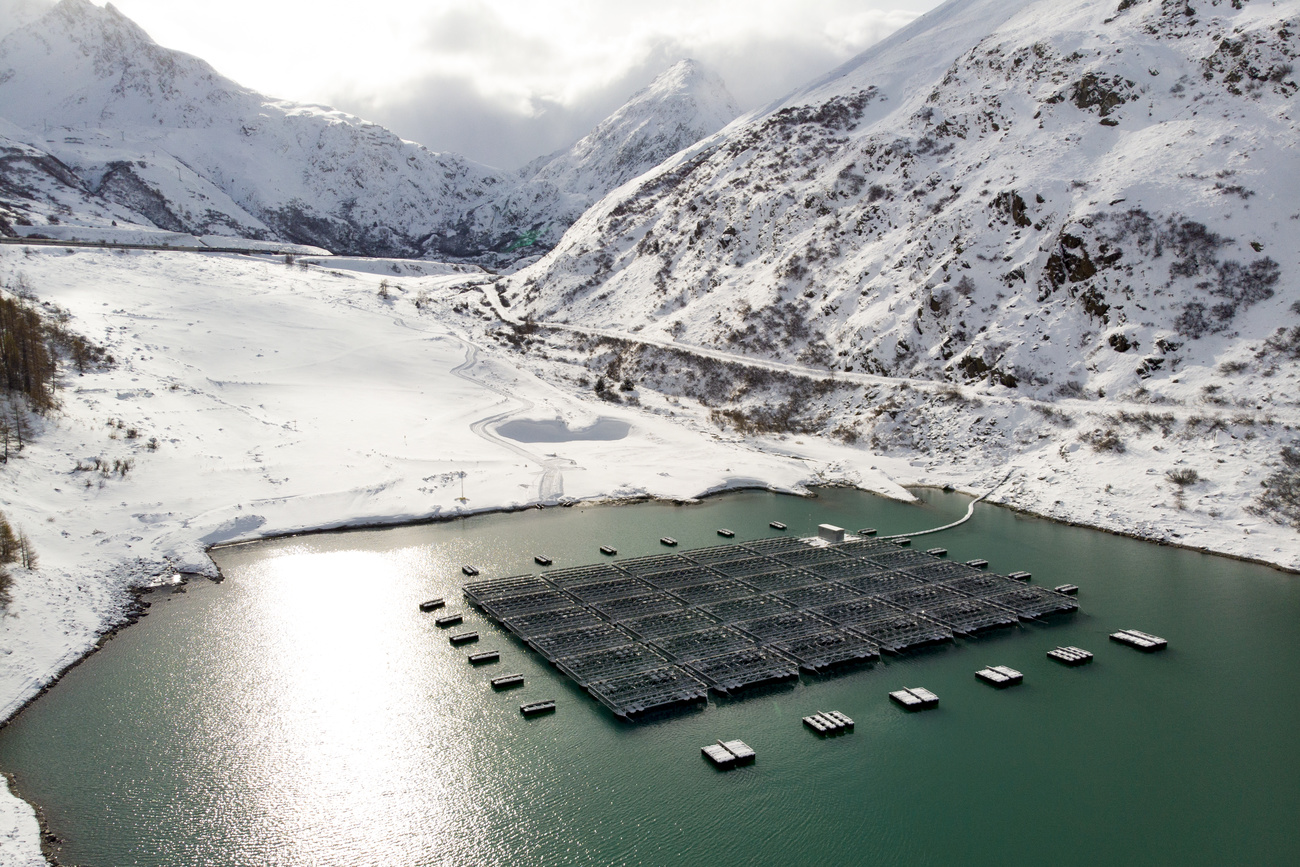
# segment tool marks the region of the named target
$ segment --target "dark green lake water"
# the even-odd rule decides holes
[[[1082,613],[1053,625],[1024,627],[926,652],[651,723],[623,725],[540,658],[461,604],[459,564],[476,563],[485,577],[533,571],[532,554],[547,553],[558,567],[597,561],[599,544],[614,544],[622,557],[662,552],[658,537],[671,534],[687,549],[720,543],[715,528],[732,527],[739,541],[773,535],[768,520],[786,521],[790,534],[811,535],[822,522],[901,533],[960,517],[969,500],[932,491],[910,507],[848,490],[825,490],[814,500],[741,492],[683,508],[664,504],[560,509],[478,517],[444,524],[289,539],[223,550],[224,583],[195,582],[104,646],[0,733],[0,769],[17,773],[21,794],[43,807],[66,865],[690,865],[1300,864],[1300,641],[1300,580],[1269,569],[1049,523],[981,505],[970,523],[919,542],[948,548],[953,559],[987,558],[995,571],[1029,570],[1038,584],[1078,583]],[[415,603],[441,595],[484,635],[475,649],[500,649],[502,663],[473,669]],[[722,774],[709,767],[698,748],[717,739],[743,738],[758,751],[757,764]],[[822,740],[801,726],[803,714],[839,709],[857,720],[854,734]],[[887,701],[888,691],[916,684],[941,695],[939,710],[908,715]],[[1109,631],[1138,628],[1170,639],[1169,651],[1148,656],[1107,641]],[[987,664],[1006,664],[1025,672],[1025,685],[997,692],[972,676]],[[1043,656],[1059,644],[1077,644],[1097,654],[1092,666],[1067,670]],[[541,697],[560,702],[553,716],[523,720],[517,705]],[[517,670],[527,676],[524,689],[494,694],[488,677]]]

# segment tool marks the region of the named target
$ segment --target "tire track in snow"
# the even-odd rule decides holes
[[[473,433],[489,442],[509,450],[542,468],[536,494],[538,502],[549,502],[557,500],[564,495],[563,472],[564,467],[576,467],[576,462],[556,455],[546,456],[535,454],[517,443],[495,434],[494,427],[512,417],[529,411],[535,406],[533,402],[517,394],[510,393],[471,375],[470,371],[478,364],[478,347],[469,341],[456,335],[447,336],[459,342],[466,348],[465,360],[450,371],[457,377],[501,396],[506,403],[516,403],[516,407],[473,421],[470,426]]]

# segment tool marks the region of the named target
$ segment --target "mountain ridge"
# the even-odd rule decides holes
[[[1118,13],[1081,3],[1057,6],[960,0],[937,9],[899,36],[763,113],[755,114],[595,205],[546,258],[503,285],[512,306],[543,321],[588,322],[836,368],[961,382],[988,380],[1040,391],[1136,389],[1161,367],[1166,375],[1213,335],[1243,329],[1262,341],[1270,323],[1291,316],[1277,293],[1300,269],[1286,242],[1295,184],[1284,168],[1297,136],[1291,112],[1296,3],[1255,9],[1242,2],[1210,3],[1194,23],[1181,5],[1122,2]],[[927,86],[901,95],[890,82],[918,67],[941,70]],[[957,38],[928,53],[920,38],[936,44],[936,28]]]
[[[345,112],[265,97],[226,78],[200,59],[156,45],[141,28],[110,5],[101,9],[85,0],[61,0],[36,17],[39,4],[8,2],[30,20],[0,38],[0,115],[25,131],[0,152],[0,170],[11,175],[7,223],[41,222],[40,199],[67,213],[76,198],[99,199],[83,206],[98,219],[146,219],[160,229],[286,241],[369,255],[482,259],[500,265],[529,253],[528,244],[510,247],[525,236],[532,245],[549,246],[592,201],[612,188],[603,182],[606,154],[556,154],[539,178],[519,178],[450,153],[437,153]],[[664,123],[657,146],[672,152],[732,103],[724,88],[718,102],[698,105],[695,118],[672,104],[673,93],[663,93]],[[50,190],[55,175],[30,172],[32,155],[21,148],[36,148],[80,177],[81,189]],[[631,164],[636,174],[652,165]],[[659,156],[651,149],[641,160]],[[23,169],[4,169],[16,161]]]

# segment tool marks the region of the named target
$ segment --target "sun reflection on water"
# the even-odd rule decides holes
[[[469,733],[462,657],[441,652],[441,634],[394,625],[394,615],[413,617],[411,577],[427,568],[427,550],[313,552],[289,549],[244,571],[240,580],[260,612],[254,621],[239,618],[248,630],[226,649],[239,660],[225,670],[237,673],[240,682],[213,685],[235,705],[204,702],[213,712],[205,724],[220,729],[218,812],[240,826],[230,839],[242,839],[264,863],[340,863],[350,852],[356,863],[375,863],[438,850],[475,823],[456,785],[476,773],[477,759]]]

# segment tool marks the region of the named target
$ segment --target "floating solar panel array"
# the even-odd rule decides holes
[[[799,671],[824,672],[877,658],[882,650],[895,653],[1078,608],[1069,596],[904,547],[883,539],[855,539],[832,545],[812,540],[778,538],[647,557],[466,584],[464,592],[470,602],[536,650],[622,719],[635,719],[654,712],[706,702],[710,690],[724,695],[760,685],[797,679]]]

